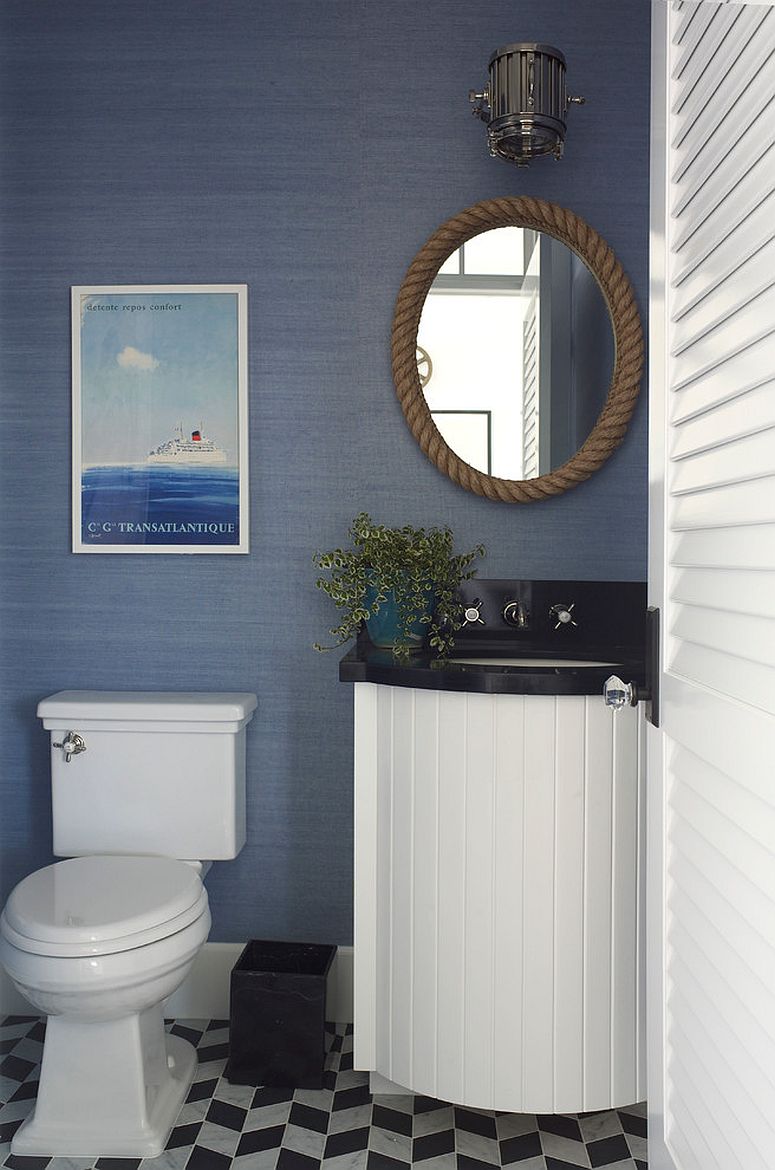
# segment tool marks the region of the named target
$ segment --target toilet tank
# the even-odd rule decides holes
[[[63,857],[102,853],[159,854],[186,860],[212,860],[234,858],[245,843],[245,729],[258,703],[255,695],[247,693],[199,693],[62,691],[39,702],[38,715],[50,734],[53,831],[53,853]],[[68,756],[62,745],[69,731],[80,737],[85,748]]]

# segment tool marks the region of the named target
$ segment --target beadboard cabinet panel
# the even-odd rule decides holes
[[[415,1092],[475,1107],[512,1111],[558,1113],[609,1108],[642,1099],[644,1083],[642,944],[642,730],[637,708],[614,714],[599,697],[459,694],[357,683],[356,692],[356,880],[372,884],[356,894],[355,999],[355,1064]]]

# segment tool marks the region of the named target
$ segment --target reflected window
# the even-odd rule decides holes
[[[535,243],[537,233],[517,227],[507,227],[482,233],[468,241],[453,253],[439,269],[439,275],[466,275],[519,276],[524,275],[529,258]]]
[[[558,240],[526,228],[508,227],[480,233],[456,250],[441,267],[425,299],[418,331],[418,371],[428,408],[448,446],[479,471],[506,479],[520,480],[537,477],[561,465],[577,451],[593,428],[608,391],[613,367],[613,339],[608,307],[594,276],[579,257]],[[486,442],[481,419],[488,419]]]
[[[526,312],[537,311],[536,233],[517,227],[507,227],[480,234],[457,249],[441,267],[424,305],[417,345],[430,357],[432,376],[427,376],[428,365],[418,366],[426,400],[438,429],[449,446],[470,465],[483,472],[509,478],[522,478],[525,453],[530,467],[538,464],[537,452],[530,450],[530,439],[538,435],[533,417],[526,437],[523,404],[524,371],[515,359],[522,346]],[[493,338],[493,343],[482,347],[482,338]]]

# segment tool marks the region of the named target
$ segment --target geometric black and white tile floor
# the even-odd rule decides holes
[[[540,1116],[472,1110],[418,1096],[371,1097],[367,1074],[352,1069],[352,1026],[329,1024],[326,1069],[322,1090],[290,1090],[231,1085],[222,1076],[228,1051],[228,1021],[170,1020],[167,1028],[196,1044],[200,1067],[164,1153],[156,1159],[19,1157],[10,1154],[11,1138],[34,1104],[44,1025],[37,1017],[10,1016],[0,1024],[0,1165],[15,1170],[150,1170],[404,1170],[412,1164],[427,1170],[486,1170],[507,1165],[515,1170],[603,1170],[647,1170],[645,1106],[573,1116]]]

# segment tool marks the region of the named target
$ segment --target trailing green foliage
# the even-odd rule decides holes
[[[407,640],[412,623],[418,620],[429,626],[429,644],[440,655],[446,655],[454,643],[454,632],[462,627],[463,608],[457,597],[461,582],[474,576],[476,570],[469,567],[476,558],[485,555],[484,545],[478,545],[470,552],[456,555],[453,551],[453,534],[448,527],[427,529],[405,526],[399,529],[375,525],[366,512],[356,515],[349,533],[353,547],[314,554],[314,565],[330,574],[317,578],[316,585],[332,599],[340,612],[341,623],[329,631],[337,641],[333,647],[314,646],[316,650],[332,649],[345,643],[357,635],[363,623],[377,613],[391,590],[396,600],[401,628]],[[399,659],[409,657],[409,644],[394,646],[393,653]]]

